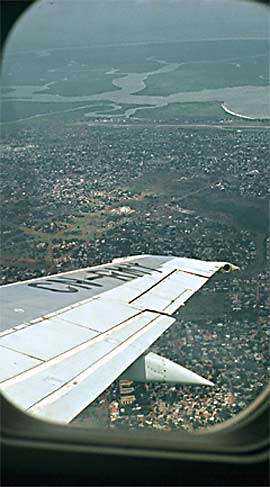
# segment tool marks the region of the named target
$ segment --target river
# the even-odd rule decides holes
[[[139,94],[146,86],[145,82],[149,76],[153,76],[175,71],[183,63],[170,63],[160,60],[156,60],[161,66],[154,71],[139,73],[127,73],[120,77],[113,79],[112,84],[119,89],[102,93],[84,96],[63,96],[58,94],[42,93],[47,90],[54,82],[47,83],[42,86],[32,85],[13,85],[9,87],[14,90],[3,95],[3,99],[11,99],[15,101],[21,101],[49,103],[58,103],[79,102],[85,104],[103,101],[112,104],[108,111],[103,110],[100,112],[95,108],[89,110],[85,114],[86,117],[113,117],[113,111],[117,110],[126,104],[137,105],[133,108],[130,108],[124,111],[122,116],[129,117],[142,109],[150,109],[163,107],[173,103],[202,102],[211,102],[215,101],[219,102],[224,109],[226,108],[228,112],[234,115],[257,119],[263,119],[270,118],[269,87],[265,86],[248,86],[250,85],[213,89],[206,89],[198,91],[192,91],[178,92],[165,96],[155,96]],[[111,68],[115,73],[120,74],[116,68]]]

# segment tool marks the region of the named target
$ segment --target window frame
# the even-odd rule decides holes
[[[180,482],[185,485],[216,485],[222,481],[222,485],[268,485],[269,475],[269,397],[270,387],[266,387],[257,399],[243,411],[224,423],[191,433],[181,431],[166,433],[162,432],[124,431],[93,429],[85,429],[76,425],[63,425],[41,420],[25,413],[13,405],[7,398],[0,394],[1,412],[1,451],[3,480],[18,485],[41,485],[41,478],[46,485],[54,485],[55,478],[60,479],[60,485],[89,484],[89,480],[98,484],[122,485],[143,483],[171,485]],[[1,5],[2,21],[1,38],[3,47],[11,28],[21,14],[37,0],[11,1],[3,0]]]

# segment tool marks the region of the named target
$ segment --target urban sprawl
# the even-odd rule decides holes
[[[48,126],[20,126],[3,131],[1,149],[2,154],[1,217],[2,267],[1,280],[3,284],[108,262],[119,256],[146,254],[174,255],[209,260],[231,261],[241,267],[240,273],[215,276],[176,316],[176,323],[153,345],[152,350],[188,368],[214,382],[214,387],[162,384],[144,384],[117,380],[75,420],[79,425],[162,429],[168,431],[178,428],[189,430],[221,422],[245,408],[262,390],[268,377],[269,311],[269,256],[268,215],[269,178],[268,169],[269,143],[267,128],[262,121],[256,128],[244,122],[222,124],[218,127],[179,127],[175,124],[100,120],[89,123],[70,123]]]

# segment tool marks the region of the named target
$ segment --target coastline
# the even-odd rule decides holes
[[[235,116],[239,118],[251,120],[258,120],[258,118],[248,116],[240,114],[229,109],[225,106],[225,103],[222,103],[221,106],[224,111],[229,114]]]

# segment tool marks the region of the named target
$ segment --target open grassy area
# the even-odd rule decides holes
[[[65,227],[55,232],[46,232],[32,228],[22,227],[21,230],[27,240],[32,242],[34,251],[32,253],[36,258],[31,260],[32,265],[36,263],[36,259],[44,261],[49,265],[64,259],[69,250],[66,251],[62,249],[60,253],[61,256],[56,257],[54,250],[55,243],[71,242],[75,239],[78,244],[78,241],[85,242],[93,240],[104,233],[111,230],[117,226],[122,224],[127,218],[131,219],[135,217],[137,213],[133,213],[127,216],[119,214],[117,217],[112,214],[113,209],[123,206],[120,201],[111,205],[107,206],[102,210],[80,213],[73,217],[72,222],[65,225]],[[130,200],[127,204],[134,209],[139,210],[144,203],[144,199],[145,195],[141,195],[135,201]],[[36,246],[43,241],[45,245],[41,255],[36,252]],[[26,256],[22,255],[22,260],[25,261]],[[59,220],[56,224],[62,224]],[[10,260],[7,257],[7,262]]]
[[[146,88],[138,94],[142,95],[150,95],[165,96],[179,92],[183,92],[200,91],[206,89],[216,89],[248,85],[267,86],[269,82],[269,76],[267,64],[267,55],[254,58],[246,58],[233,61],[221,62],[190,62],[179,67],[176,71],[167,73],[150,76],[146,81]]]
[[[169,171],[165,169],[153,172],[148,172],[134,181],[131,190],[135,192],[147,192],[151,195],[158,194],[173,195],[185,199],[185,207],[189,208],[196,211],[200,214],[208,216],[219,222],[223,218],[231,221],[229,223],[258,235],[267,236],[269,232],[269,210],[268,203],[265,199],[249,200],[244,198],[236,197],[232,200],[230,194],[222,194],[218,191],[210,190],[211,182],[207,176],[196,181],[192,180],[182,181],[179,180],[180,172]]]
[[[197,197],[191,204],[192,206],[197,205],[202,211],[211,212],[229,217],[236,225],[245,229],[253,233],[267,236],[269,232],[269,211],[268,202],[265,200],[261,200],[251,201],[239,198],[232,200],[228,197],[225,196],[221,197],[212,193],[207,198]]]
[[[78,108],[83,105],[77,102],[65,104],[61,103],[48,103],[34,102],[11,100],[2,100],[1,105],[1,123],[12,122],[24,118],[30,117],[34,116],[38,114],[44,114],[57,112],[65,110],[74,109]]]
[[[104,113],[104,117],[108,118],[112,117],[121,118],[125,118],[126,116],[126,111],[131,109],[138,108],[138,105],[136,104],[121,103],[122,104],[119,104],[120,108],[114,109],[112,104],[110,105],[106,105],[103,107],[100,105],[98,105],[102,107],[95,110],[99,114],[103,115],[103,111]],[[91,113],[92,109],[84,115],[86,116],[84,117],[91,117]],[[97,117],[93,113],[92,117]],[[145,107],[151,106],[146,104]]]
[[[34,119],[36,127],[38,123],[43,123],[47,121],[51,122],[69,122],[83,120],[87,120],[84,116],[85,113],[97,112],[101,114],[103,113],[110,113],[113,109],[113,104],[109,101],[95,101],[87,103],[78,102],[62,103],[52,103],[34,102],[3,100],[1,106],[2,110],[1,119],[2,124],[11,123],[25,119],[25,123],[33,123]]]
[[[192,103],[176,103],[170,104],[164,107],[159,108],[141,109],[132,116],[138,118],[155,120],[168,121],[218,121],[231,119],[231,116],[222,109],[220,102],[196,102]]]
[[[69,97],[80,96],[88,96],[106,92],[118,90],[120,89],[112,84],[112,80],[122,75],[113,74],[107,75],[105,70],[94,70],[86,69],[84,70],[68,74],[65,78],[55,82],[45,90],[40,92],[41,94],[58,95]]]
[[[115,117],[124,118],[127,110],[139,107],[135,104],[120,104],[120,108],[114,109],[115,104],[109,101],[78,102],[56,103],[34,102],[10,100],[2,100],[1,107],[1,124],[16,124],[16,121],[33,124],[33,119],[36,127],[39,123],[43,124],[47,121],[50,123],[86,121],[89,118],[97,118],[98,115],[103,116],[106,118]]]

